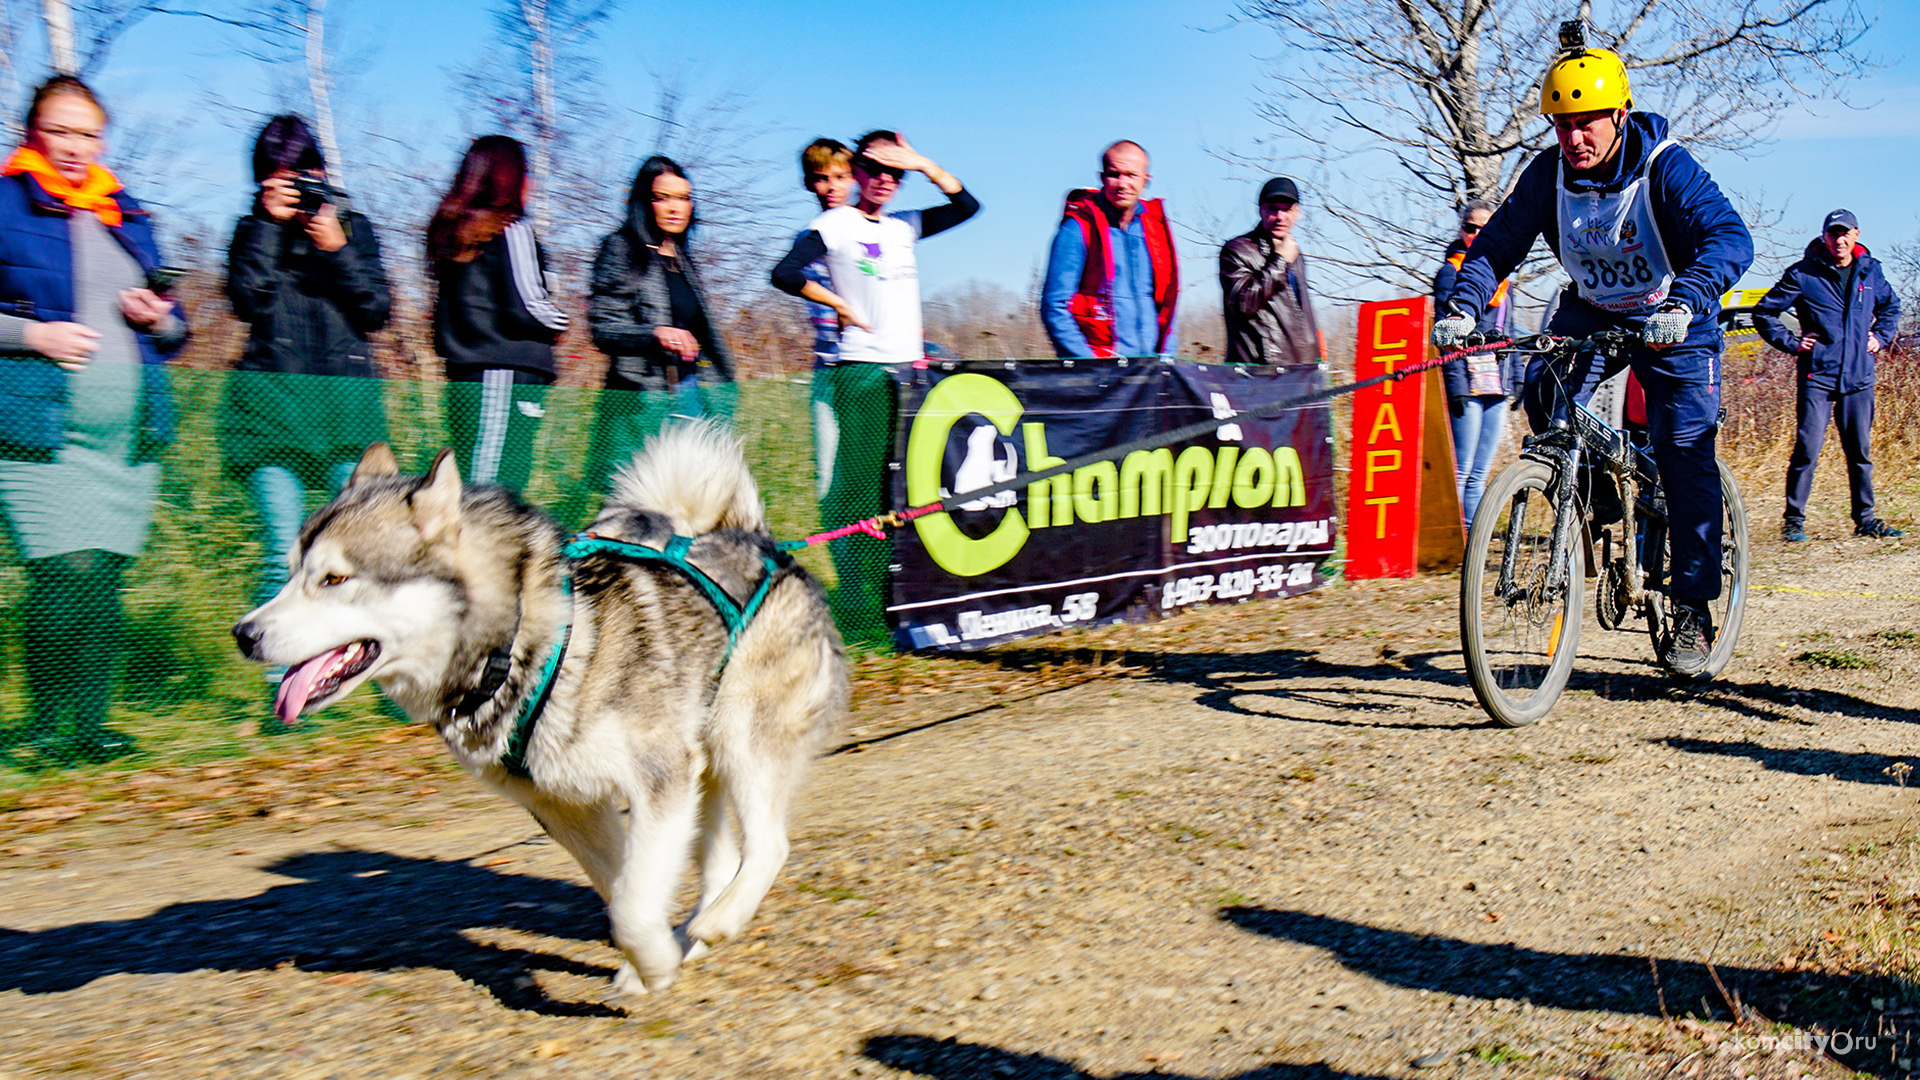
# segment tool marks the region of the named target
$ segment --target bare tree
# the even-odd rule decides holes
[[[502,0],[494,12],[502,48],[492,46],[480,60],[457,76],[467,100],[476,103],[505,131],[528,142],[533,182],[532,220],[542,235],[550,235],[554,224],[549,209],[554,199],[574,194],[561,190],[566,175],[594,159],[589,133],[606,120],[596,62],[588,51],[600,28],[618,7],[619,0]]]
[[[1472,198],[1502,199],[1531,156],[1553,142],[1537,110],[1538,85],[1557,50],[1556,23],[1573,17],[1589,21],[1591,44],[1619,51],[1633,75],[1636,106],[1669,116],[1676,135],[1699,147],[1745,150],[1769,138],[1779,116],[1798,101],[1847,98],[1848,80],[1877,65],[1859,46],[1873,22],[1853,0],[1738,0],[1720,5],[1679,0],[1311,0],[1243,0],[1242,17],[1273,28],[1283,46],[1258,112],[1273,125],[1276,138],[1259,152],[1234,156],[1244,164],[1270,167],[1281,160],[1312,176],[1326,196],[1322,209],[1352,234],[1351,250],[1317,257],[1340,272],[1329,284],[1349,293],[1372,281],[1422,289],[1457,208]]]

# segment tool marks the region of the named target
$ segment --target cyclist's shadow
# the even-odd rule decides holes
[[[1164,682],[1189,684],[1201,691],[1195,702],[1217,711],[1251,717],[1343,727],[1425,730],[1455,730],[1494,726],[1477,707],[1462,672],[1437,665],[1438,658],[1460,656],[1456,648],[1402,653],[1387,645],[1379,661],[1361,664],[1336,663],[1306,649],[1283,649],[1243,654],[1159,653],[1150,666],[1151,677]]]

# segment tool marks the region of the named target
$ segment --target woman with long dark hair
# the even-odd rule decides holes
[[[652,156],[642,164],[631,186],[623,225],[603,240],[592,272],[588,317],[594,343],[612,359],[604,386],[615,394],[602,395],[583,490],[601,491],[610,472],[632,454],[669,416],[732,415],[734,378],[731,356],[709,317],[706,290],[690,239],[697,219],[691,184],[681,166],[665,156]]]
[[[524,215],[529,183],[523,146],[505,135],[488,135],[473,141],[427,229],[427,254],[438,288],[434,319],[435,348],[447,365],[451,437],[469,483],[501,483],[517,492],[523,488],[531,468],[533,440],[544,411],[545,390],[554,380],[553,346],[569,322],[549,294],[543,253]]]
[[[180,310],[168,295],[149,216],[101,163],[107,116],[92,90],[78,78],[57,75],[37,88],[25,118],[25,139],[0,169],[0,425],[0,501],[25,564],[26,591],[18,611],[36,741],[52,760],[101,760],[130,752],[133,740],[106,727],[124,622],[121,595],[124,571],[145,544],[160,476],[157,454],[173,438],[174,412],[162,363],[183,345],[188,334]]]
[[[249,486],[262,527],[262,569],[255,602],[269,599],[287,579],[287,556],[305,517],[309,493],[331,494],[342,487],[362,449],[386,438],[383,398],[368,337],[388,323],[392,298],[372,223],[348,207],[344,195],[328,183],[326,165],[314,134],[299,116],[283,115],[270,119],[258,135],[251,160],[255,190],[249,212],[237,223],[229,253],[227,293],[235,315],[250,326],[247,347],[227,384],[222,420],[224,457],[228,475]]]

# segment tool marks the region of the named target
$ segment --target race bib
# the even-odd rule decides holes
[[[1566,188],[1564,160],[1560,165],[1558,220],[1561,234],[1557,245],[1563,267],[1582,298],[1603,310],[1630,315],[1650,314],[1667,297],[1675,275],[1653,215],[1648,172],[1656,157],[1675,142],[1666,139],[1653,149],[1631,182],[1618,192],[1572,192]]]

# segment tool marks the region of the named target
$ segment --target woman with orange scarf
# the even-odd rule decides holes
[[[186,326],[175,303],[154,291],[159,260],[148,216],[99,162],[107,116],[91,90],[79,79],[60,75],[38,87],[26,118],[26,140],[0,170],[0,505],[22,559],[28,586],[19,611],[31,710],[24,734],[49,762],[101,760],[130,752],[131,740],[105,726],[122,634],[122,573],[144,544],[159,480],[158,451],[172,439],[173,414],[161,363],[186,340]]]

